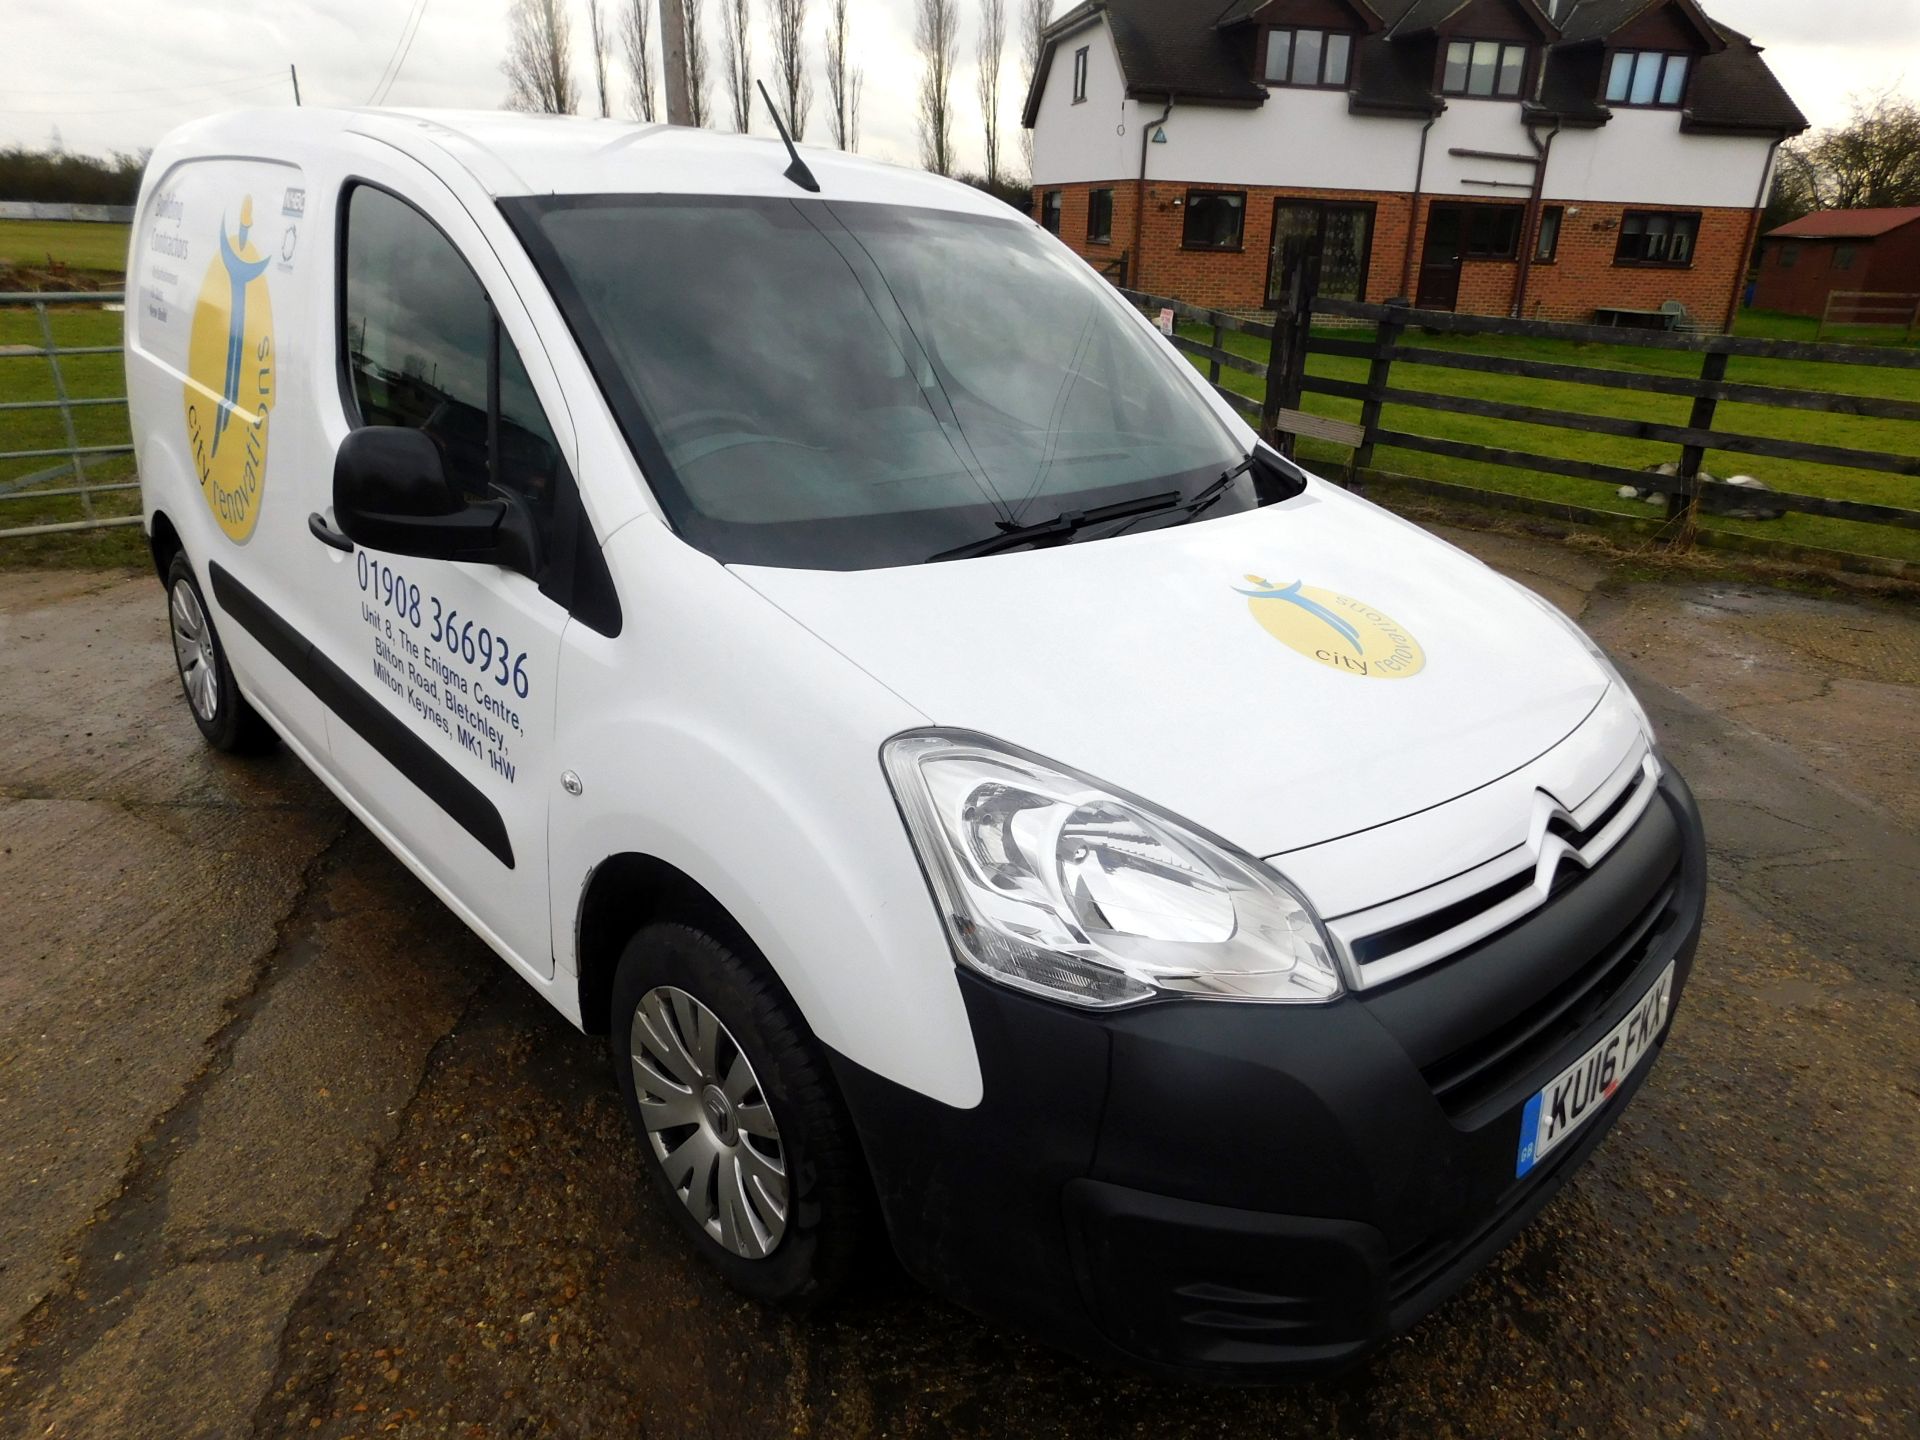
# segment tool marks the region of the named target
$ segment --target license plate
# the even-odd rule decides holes
[[[1521,1119],[1516,1175],[1522,1177],[1600,1111],[1651,1048],[1668,1016],[1674,973],[1671,963],[1624,1019],[1600,1041],[1528,1101]]]

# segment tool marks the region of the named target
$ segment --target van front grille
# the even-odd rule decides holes
[[[1594,1022],[1663,937],[1676,915],[1682,873],[1677,862],[1651,901],[1593,954],[1593,958],[1533,1005],[1499,1026],[1422,1070],[1442,1108],[1455,1117],[1470,1111],[1547,1061],[1555,1051]]]
[[[1478,943],[1581,884],[1629,830],[1652,800],[1658,781],[1657,762],[1644,750],[1630,767],[1611,781],[1610,792],[1590,798],[1586,808],[1599,807],[1580,825],[1561,810],[1548,820],[1531,863],[1460,897],[1420,913],[1369,929],[1369,919],[1407,908],[1404,900],[1338,919],[1331,926],[1343,941],[1361,989],[1385,984]],[[1542,887],[1543,853],[1551,873]]]

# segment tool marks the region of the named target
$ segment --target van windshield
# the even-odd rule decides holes
[[[823,569],[855,569],[923,562],[939,552],[1063,513],[1174,491],[1193,497],[1243,458],[1230,432],[1109,287],[1022,220],[880,205],[770,198],[621,196],[513,199],[502,205],[556,297],[639,462],[680,535],[726,562]],[[1254,485],[1243,477],[1206,512],[1221,515],[1255,505]],[[1085,529],[1082,539],[1168,522],[1158,514]]]

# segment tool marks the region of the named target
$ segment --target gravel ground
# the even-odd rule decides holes
[[[854,1301],[827,1317],[785,1319],[740,1302],[691,1259],[640,1173],[602,1044],[579,1035],[512,978],[288,757],[240,765],[204,753],[178,702],[150,576],[0,574],[0,652],[10,683],[0,688],[0,1164],[13,1179],[0,1199],[0,1435],[1026,1436],[1919,1434],[1920,986],[1911,951],[1920,904],[1920,620],[1909,610],[1676,578],[1628,581],[1601,560],[1542,541],[1453,536],[1579,615],[1632,673],[1708,817],[1714,880],[1700,962],[1660,1064],[1594,1160],[1499,1261],[1410,1335],[1340,1381],[1251,1393],[1177,1388],[1091,1371],[923,1295],[882,1262]]]

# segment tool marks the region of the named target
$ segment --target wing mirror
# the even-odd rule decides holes
[[[337,451],[333,479],[333,507],[336,526],[348,539],[373,549],[407,556],[497,564],[532,576],[537,570],[537,539],[525,507],[499,497],[476,501],[461,496],[448,482],[441,452],[427,433],[407,426],[365,426],[348,433]]]

